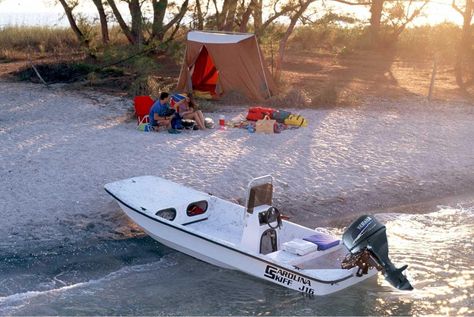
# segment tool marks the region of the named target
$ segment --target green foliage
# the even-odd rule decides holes
[[[143,46],[139,48],[141,49],[137,51],[137,47],[128,45],[120,45],[118,46],[109,46],[104,49],[101,55],[98,55],[98,62],[103,65],[110,65],[118,63],[116,66],[120,67],[124,67],[131,70],[132,72],[144,75],[150,74],[160,71],[160,66],[154,59],[154,54],[152,50],[149,54],[140,54],[140,53],[149,49],[151,47]]]
[[[105,75],[103,76],[108,76],[112,77],[117,76],[123,76],[125,73],[123,69],[116,66],[112,66],[110,67],[106,67],[102,69],[101,74]]]
[[[100,32],[96,26],[90,22],[88,18],[83,15],[78,15],[76,19],[77,20],[77,24],[79,28],[83,34],[85,39],[91,43],[95,44],[94,40],[98,38],[99,32]]]
[[[159,72],[161,68],[159,63],[157,63],[151,56],[139,55],[141,56],[137,56],[126,62],[126,65],[130,67],[136,73],[145,75],[148,74],[154,74]]]
[[[185,50],[185,42],[183,41],[171,41],[173,42],[168,43],[167,50],[166,48],[167,53],[178,65],[181,64],[184,58]]]

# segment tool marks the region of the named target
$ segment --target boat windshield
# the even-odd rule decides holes
[[[272,203],[273,185],[270,183],[267,183],[254,186],[250,189],[249,196],[247,202],[247,210],[249,213],[253,213],[254,208],[258,206],[265,205],[271,205]]]

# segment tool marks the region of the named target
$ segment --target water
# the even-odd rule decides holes
[[[57,11],[55,12],[20,12],[22,13],[14,12],[0,12],[0,27],[13,26],[37,26],[60,27],[67,27],[69,26],[66,16],[61,12]]]
[[[416,290],[409,292],[403,292],[393,289],[381,276],[329,296],[321,297],[310,297],[238,272],[219,268],[197,260],[163,246],[148,237],[109,241],[101,241],[82,247],[72,246],[19,256],[4,257],[0,262],[0,315],[229,315],[414,315],[427,314],[474,315],[474,298],[472,291],[474,284],[474,254],[472,241],[474,230],[474,205],[468,206],[440,207],[435,211],[425,214],[380,214],[376,217],[387,226],[391,259],[397,265],[408,264],[408,276]],[[343,228],[331,228],[332,233],[340,234]]]

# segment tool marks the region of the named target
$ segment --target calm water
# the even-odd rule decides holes
[[[472,240],[474,231],[474,207],[470,206],[440,207],[431,213],[411,215],[407,214],[380,214],[376,217],[387,225],[392,262],[398,265],[409,264],[408,275],[415,288],[413,292],[401,292],[393,289],[385,282],[382,276],[329,296],[321,297],[309,297],[235,271],[221,269],[197,260],[165,247],[147,237],[116,241],[103,241],[87,246],[46,250],[42,252],[0,259],[0,315],[242,315],[385,315],[450,314],[474,315],[474,298],[472,291],[474,284],[474,249]],[[332,228],[333,233],[341,233],[343,228]]]

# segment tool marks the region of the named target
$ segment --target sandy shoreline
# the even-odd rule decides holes
[[[309,119],[309,128],[287,131],[277,135],[257,135],[238,129],[199,131],[179,135],[137,132],[127,114],[131,107],[130,100],[90,92],[81,93],[23,83],[0,82],[0,192],[2,225],[0,229],[0,245],[9,249],[33,244],[39,247],[84,242],[96,239],[114,239],[142,234],[134,229],[121,213],[118,206],[103,190],[104,183],[134,176],[147,174],[158,175],[228,199],[242,198],[247,183],[253,177],[270,173],[276,178],[276,204],[296,222],[314,226],[337,223],[365,211],[393,210],[422,213],[425,206],[439,204],[445,196],[450,202],[472,198],[474,184],[474,107],[470,104],[438,102],[430,105],[417,98],[394,101],[371,99],[363,107],[297,111]],[[239,115],[241,109],[224,108],[221,112],[229,118]],[[217,118],[220,113],[211,113],[211,117]]]

